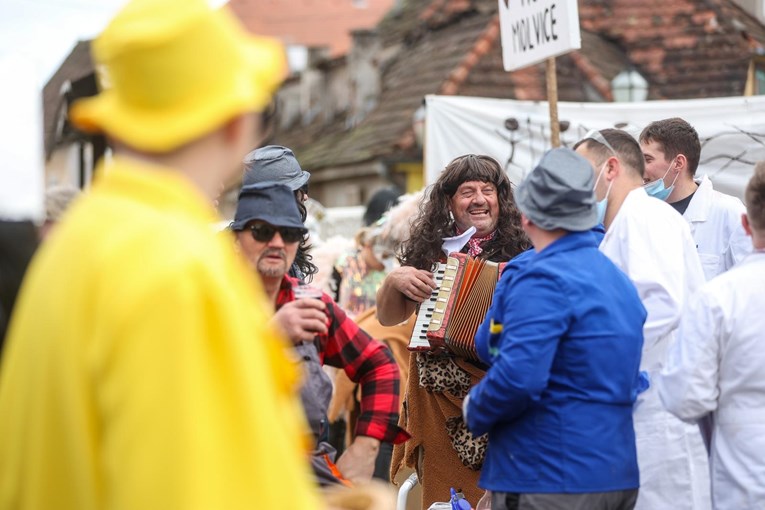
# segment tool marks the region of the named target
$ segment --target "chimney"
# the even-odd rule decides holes
[[[380,54],[381,46],[377,32],[373,30],[355,30],[351,32],[352,38],[352,46],[348,56],[348,65],[351,93],[350,111],[352,123],[357,124],[372,110],[377,106],[381,90]]]
[[[300,75],[300,109],[304,124],[309,124],[322,110],[325,102],[326,90],[326,82],[322,65],[330,56],[330,49],[326,46],[308,47],[307,66]]]

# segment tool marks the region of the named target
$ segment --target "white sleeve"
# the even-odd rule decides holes
[[[723,256],[724,268],[726,271],[742,260],[751,253],[753,248],[751,239],[746,233],[741,225],[739,224],[730,237],[728,246]]]
[[[657,383],[658,392],[665,408],[678,417],[685,420],[696,420],[716,409],[719,392],[719,356],[724,329],[724,317],[714,295],[706,286],[704,291],[694,299],[682,319],[677,340],[669,347],[666,363]]]
[[[720,272],[727,271],[746,257],[752,250],[752,244],[751,239],[744,230],[742,224],[741,216],[746,213],[746,209],[743,203],[737,198],[719,194],[716,201],[721,207],[724,206],[724,215],[725,213],[724,225],[720,225],[724,232],[730,233],[726,244],[725,249],[721,255],[720,268]]]
[[[698,288],[704,280],[703,273],[694,245],[688,245],[686,237],[670,230],[671,236],[652,237],[650,231],[641,239],[634,239],[629,244],[628,275],[635,285],[648,314],[644,329],[645,342],[650,343],[676,329],[688,300],[690,291]],[[698,268],[692,266],[689,256],[694,258]]]

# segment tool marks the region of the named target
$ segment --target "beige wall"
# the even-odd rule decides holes
[[[309,195],[326,207],[365,206],[369,198],[379,189],[391,185],[384,177],[383,164],[374,162],[349,167],[327,168],[312,174],[309,183]]]
[[[78,150],[76,145],[69,145],[69,146],[57,148],[45,163],[45,187],[57,184],[68,184],[74,186],[78,186],[78,165],[79,159]]]

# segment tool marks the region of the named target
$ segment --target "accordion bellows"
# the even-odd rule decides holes
[[[411,350],[426,350],[439,351],[445,349],[463,358],[479,361],[475,347],[474,337],[491,304],[497,282],[505,265],[474,258],[462,253],[451,253],[446,261],[436,272],[436,279],[439,287],[430,300],[421,305],[410,346]],[[426,339],[427,345],[422,341]]]

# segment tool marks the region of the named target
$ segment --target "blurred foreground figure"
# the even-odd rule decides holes
[[[765,307],[765,162],[759,162],[745,192],[746,212],[742,218],[743,228],[751,238],[754,251],[732,269],[708,282],[696,296],[681,322],[678,341],[672,346],[658,386],[662,402],[675,415],[686,420],[698,420],[711,415],[714,426],[711,447],[712,506],[716,510],[751,510],[765,508],[765,366],[765,317],[762,312]]]
[[[74,105],[70,118],[83,129],[105,132],[114,148],[114,159],[99,170],[92,191],[76,202],[33,261],[14,312],[0,378],[0,509],[189,509],[316,508],[318,503],[301,443],[307,428],[297,400],[297,370],[287,356],[285,341],[267,326],[269,308],[261,289],[229,242],[210,229],[216,218],[212,204],[222,183],[235,179],[240,155],[255,142],[257,112],[265,107],[284,70],[283,52],[276,44],[248,36],[227,10],[212,11],[203,0],[132,0],[92,45],[97,68],[104,72],[105,92]]]

